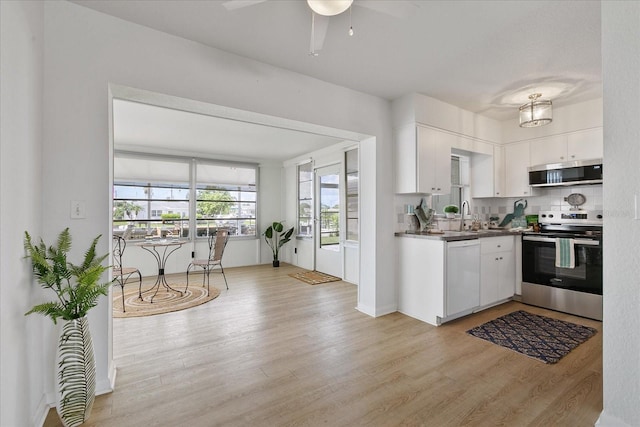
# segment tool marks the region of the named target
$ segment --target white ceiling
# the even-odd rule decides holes
[[[199,114],[117,99],[113,100],[114,134],[115,148],[136,151],[147,151],[158,152],[174,153],[178,151],[185,155],[196,155],[209,156],[214,152],[217,159],[245,161],[264,162],[268,161],[279,162],[297,157],[333,144],[340,143],[342,139],[311,133],[251,123],[244,121],[225,119],[203,114]]]
[[[551,99],[556,107],[601,97],[600,1],[411,1],[355,0],[352,11],[353,37],[348,36],[349,12],[331,18],[323,48],[317,57],[308,55],[311,29],[311,12],[304,0],[271,0],[230,11],[222,5],[223,1],[203,0],[192,1],[150,0],[80,0],[76,3],[136,23],[325,81],[391,100],[408,93],[417,92],[498,120],[517,120],[517,106],[527,101],[527,95],[535,91]],[[395,7],[404,17],[396,17],[370,9],[371,4],[386,10]]]

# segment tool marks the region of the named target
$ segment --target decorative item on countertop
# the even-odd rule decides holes
[[[446,205],[443,210],[447,218],[454,218],[455,216],[455,214],[457,214],[459,210],[458,206],[454,205]]]
[[[497,216],[493,216],[492,214],[489,219],[489,228],[491,229],[495,229],[499,228],[499,217]]]
[[[71,247],[71,238],[68,227],[59,234],[56,246],[47,247],[43,241],[34,245],[29,234],[25,232],[24,247],[32,263],[32,270],[41,286],[56,292],[57,301],[35,305],[27,314],[38,313],[51,317],[55,325],[59,317],[65,321],[59,340],[57,352],[58,385],[56,395],[58,414],[64,426],[78,426],[84,423],[90,415],[95,397],[95,362],[87,315],[88,311],[95,306],[100,295],[107,295],[111,283],[97,283],[108,268],[101,264],[108,255],[97,256],[95,249],[100,235],[95,238],[85,254],[82,264],[75,265],[67,261],[67,255]]]
[[[281,247],[286,243],[290,241],[294,230],[294,226],[285,231],[282,222],[273,222],[265,231],[263,234],[266,242],[272,250],[273,256],[272,267],[279,267],[279,252]]]
[[[426,203],[425,203],[424,199],[421,199],[420,204],[415,208],[414,212],[419,222],[419,227],[421,231],[427,230],[430,226],[433,218],[434,210],[426,207]]]
[[[503,220],[499,225],[499,227],[503,227],[511,222],[511,228],[526,227],[525,210],[528,204],[525,199],[518,199],[514,204],[514,212],[510,214],[507,214]]]
[[[414,232],[419,230],[419,222],[415,213],[415,207],[411,204],[406,204],[404,207],[404,217],[403,222],[405,230],[406,231]]]

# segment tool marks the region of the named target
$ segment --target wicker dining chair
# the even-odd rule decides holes
[[[134,267],[123,267],[122,259],[126,246],[126,240],[122,237],[117,235],[113,235],[113,261],[112,274],[115,282],[121,286],[122,294],[122,300],[123,312],[126,312],[125,306],[124,289],[125,284],[129,282],[132,277],[136,274],[138,275],[139,287],[139,298],[142,299],[141,289],[142,279],[140,270]]]
[[[189,265],[187,269],[187,284],[185,288],[185,292],[187,291],[189,284],[189,275],[192,269],[201,268],[203,269],[203,288],[204,286],[206,277],[207,295],[209,295],[209,277],[211,272],[217,267],[219,267],[224,279],[227,291],[229,288],[222,264],[222,259],[229,235],[229,231],[225,229],[218,229],[215,235],[210,235],[208,239],[209,253],[209,257],[206,259],[194,259]]]

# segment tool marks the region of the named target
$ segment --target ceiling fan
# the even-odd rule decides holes
[[[305,0],[312,13],[311,31],[310,56],[316,56],[323,47],[331,16],[336,16],[349,10],[350,14],[352,5],[363,7],[392,16],[399,18],[406,18],[417,5],[411,1],[350,0]],[[222,3],[225,8],[230,11],[250,6],[268,1],[269,0],[229,0]],[[354,33],[351,24],[348,33],[351,37]]]

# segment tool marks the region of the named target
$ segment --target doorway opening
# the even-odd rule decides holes
[[[338,277],[342,277],[343,262],[341,251],[341,232],[342,192],[340,183],[341,177],[341,164],[335,164],[315,169],[315,193],[316,197],[315,208],[316,215],[315,220],[315,270]]]
[[[316,150],[339,142],[350,141],[357,144],[366,143],[369,156],[374,161],[370,164],[375,165],[375,137],[363,134],[245,111],[216,105],[117,85],[109,84],[109,145],[110,183],[114,182],[113,168],[115,150],[122,150],[130,152],[144,153],[153,147],[155,154],[174,154],[176,146],[180,147],[182,154],[186,157],[202,155],[201,149],[193,145],[186,147],[173,141],[173,146],[159,144],[145,145],[140,142],[118,140],[118,134],[120,123],[114,111],[114,102],[121,101],[131,104],[145,105],[161,110],[188,113],[192,116],[207,117],[220,121],[231,127],[249,127],[254,134],[257,129],[271,136],[275,134],[304,139],[311,144],[315,144]],[[262,238],[240,240],[245,244],[254,245],[254,250],[243,251],[254,254],[260,260]],[[245,148],[244,152],[235,154],[224,150],[224,155],[216,157],[232,161],[246,160],[247,146],[237,145]],[[109,360],[113,361],[113,317],[108,318],[108,354]],[[280,215],[286,204],[286,195],[278,195],[279,201],[273,203],[271,214]],[[282,165],[282,159],[266,158],[261,164],[272,168],[278,164]],[[375,196],[370,199],[364,196],[361,204],[368,205],[370,210],[375,208]],[[257,229],[262,230],[267,221],[272,219],[265,215],[257,220]],[[292,145],[286,141],[281,142],[278,150],[271,150],[268,152],[283,152],[282,148]],[[226,150],[233,145],[222,137],[221,146]],[[375,178],[369,181],[371,195],[375,195]],[[340,237],[340,229],[327,234],[328,238]],[[355,283],[362,283],[359,277],[361,269],[355,272]],[[110,210],[114,209],[113,194],[110,194]],[[375,278],[366,281],[375,289]],[[257,203],[259,210],[264,203],[259,196]],[[196,247],[195,236],[190,236],[191,244]],[[364,235],[359,225],[355,235]],[[361,264],[359,253],[354,251],[358,264]],[[370,220],[365,227],[373,228],[374,224]],[[113,219],[108,229],[113,230]],[[326,240],[326,247],[331,247],[330,242]],[[359,288],[358,302],[362,293]],[[366,314],[372,310],[362,310]],[[253,156],[256,150],[250,150]],[[295,205],[289,207],[295,211]],[[251,157],[252,162],[258,160]],[[369,233],[371,237],[376,233]]]

